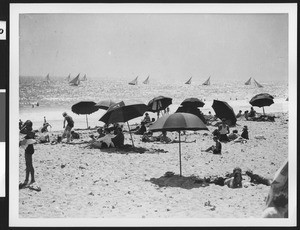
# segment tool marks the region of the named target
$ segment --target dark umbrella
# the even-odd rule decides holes
[[[171,103],[172,105],[172,98],[162,96],[158,96],[149,101],[148,106],[149,107],[148,111],[153,112],[158,112],[162,110],[166,109]],[[158,117],[159,117],[159,113],[158,113]]]
[[[235,125],[237,120],[234,112],[232,108],[227,102],[216,100],[214,100],[213,103],[212,108],[213,108],[215,112],[217,117],[221,119],[224,118],[231,121],[231,125]]]
[[[118,106],[113,108],[109,108],[109,110],[98,120],[108,124],[120,122],[127,122],[127,123],[132,141],[132,144],[134,148],[134,144],[130,128],[128,122],[129,120],[142,116],[148,110],[148,106],[144,104],[134,104],[130,105]]]
[[[87,128],[88,126],[88,120],[87,115],[92,113],[96,112],[99,108],[95,106],[96,104],[95,102],[91,101],[81,101],[81,102],[74,104],[71,108],[72,111],[77,114],[85,114],[86,116]]]
[[[180,172],[180,176],[182,175],[181,164],[181,150],[180,131],[183,130],[208,130],[208,129],[205,124],[201,121],[201,119],[196,116],[192,114],[186,113],[175,113],[170,115],[166,115],[160,118],[154,123],[149,127],[149,130],[154,132],[159,131],[178,131],[179,135],[179,150]]]
[[[273,98],[274,100],[274,97],[267,93],[261,93],[263,94],[258,94],[253,97],[250,101],[249,103],[253,106],[262,107],[263,107],[263,112],[265,116],[264,106],[269,106],[274,103]]]
[[[184,100],[181,104],[182,106],[189,107],[202,107],[206,104],[197,98],[188,98]]]
[[[98,104],[94,105],[100,109],[102,109],[106,110],[111,106],[116,103],[109,99],[107,100],[103,100],[97,103]]]

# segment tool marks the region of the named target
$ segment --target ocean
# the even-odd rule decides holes
[[[171,97],[173,100],[170,106],[170,113],[175,112],[178,107],[183,100],[190,97],[195,97],[200,99],[206,103],[201,110],[206,115],[210,110],[214,115],[214,111],[211,106],[214,99],[225,101],[233,108],[235,112],[249,110],[251,106],[249,102],[252,97],[259,93],[268,93],[274,96],[274,104],[265,108],[265,113],[288,112],[288,101],[285,100],[288,96],[288,86],[287,82],[258,82],[264,86],[262,89],[251,85],[244,85],[245,81],[215,82],[211,77],[211,86],[203,86],[204,78],[201,82],[192,80],[190,85],[184,84],[186,78],[181,81],[165,79],[152,80],[150,76],[150,83],[146,85],[139,81],[138,85],[128,85],[129,80],[106,78],[90,78],[86,81],[82,81],[79,86],[70,86],[66,79],[58,77],[51,78],[50,82],[46,82],[43,77],[19,77],[19,118],[23,121],[30,119],[33,123],[33,128],[36,129],[42,127],[44,115],[52,127],[51,131],[63,130],[63,120],[62,113],[65,112],[72,116],[75,122],[75,128],[83,129],[87,127],[86,116],[74,114],[71,110],[71,106],[76,103],[82,101],[91,101],[98,102],[106,99],[110,99],[116,102],[124,101],[126,103],[143,103],[147,104],[153,98],[157,96],[162,96]],[[88,115],[88,125],[92,127],[104,125],[98,120],[106,111],[101,109],[92,114]],[[130,124],[139,123],[142,117],[129,121]],[[262,108],[255,107],[256,112],[262,112]],[[150,113],[150,117],[156,118],[156,114]],[[35,106],[38,102],[39,106]]]

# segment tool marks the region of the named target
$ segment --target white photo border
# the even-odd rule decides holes
[[[83,226],[149,226],[255,226],[296,226],[297,214],[297,201],[296,197],[297,175],[296,165],[297,159],[297,89],[297,3],[279,4],[272,4],[267,4],[10,4],[10,77],[9,96],[10,100],[9,107],[10,120],[9,129],[9,205],[9,227],[41,226],[58,227],[74,226],[78,227]],[[19,159],[18,138],[19,134],[18,130],[19,108],[19,15],[27,13],[215,13],[232,14],[237,13],[241,14],[246,13],[277,13],[288,14],[289,25],[288,40],[289,47],[288,50],[289,96],[289,176],[289,218],[283,219],[241,218],[237,219],[233,218],[220,219],[216,218],[198,218],[166,219],[162,218],[158,219],[151,219],[147,218],[143,219],[91,218],[19,218],[19,198],[18,181],[19,175],[18,168]]]

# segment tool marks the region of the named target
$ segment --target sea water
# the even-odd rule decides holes
[[[129,80],[106,78],[91,78],[86,81],[82,81],[79,86],[70,86],[67,80],[59,77],[53,78],[48,82],[44,81],[41,77],[19,77],[19,118],[23,121],[30,119],[33,123],[35,129],[42,127],[44,115],[52,126],[52,130],[63,130],[63,120],[62,113],[65,112],[72,116],[75,122],[75,128],[86,128],[88,120],[88,126],[92,127],[104,125],[99,120],[106,111],[101,109],[90,115],[80,115],[74,114],[71,110],[72,105],[81,101],[93,101],[97,103],[102,100],[110,99],[116,102],[124,101],[125,104],[140,103],[148,104],[151,99],[158,96],[164,96],[173,98],[172,103],[169,107],[171,113],[175,112],[183,100],[190,97],[196,97],[203,101],[205,104],[201,111],[206,115],[210,110],[214,115],[214,111],[211,107],[214,99],[228,102],[236,113],[240,110],[244,111],[249,110],[251,106],[249,102],[252,97],[259,93],[268,93],[274,96],[274,104],[265,108],[265,113],[288,112],[288,101],[285,100],[288,96],[288,87],[287,82],[260,82],[264,88],[259,88],[252,85],[245,85],[243,81],[223,81],[215,82],[211,79],[211,85],[207,86],[202,85],[202,82],[193,81],[190,85],[186,84],[182,81],[162,78],[157,80],[150,80],[150,83],[146,85],[139,82],[137,85],[128,85]],[[128,122],[131,123],[139,123],[143,117],[139,117]],[[255,107],[257,112],[262,112],[262,108]],[[158,117],[153,113],[149,113],[151,117]]]

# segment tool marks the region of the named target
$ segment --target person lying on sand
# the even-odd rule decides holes
[[[96,148],[100,148],[98,149],[104,148],[115,147],[113,141],[112,143],[112,138],[113,138],[116,136],[111,134],[109,129],[107,128],[105,128],[104,133],[105,131],[105,136],[101,137],[102,138],[95,139],[94,136],[89,136],[93,139],[87,147]]]
[[[239,167],[235,167],[237,168],[234,168],[233,172],[233,176],[232,177],[227,179],[224,181],[224,185],[226,185],[230,188],[241,188],[242,186],[242,171]]]
[[[233,130],[232,133],[231,132],[228,136],[229,141],[232,141],[238,138],[239,137],[238,132],[238,130]]]
[[[277,194],[273,197],[274,207],[267,207],[263,212],[262,217],[265,218],[285,218],[287,217],[286,213],[288,212],[288,199],[285,194],[281,193]]]
[[[246,175],[250,177],[250,182],[252,183],[259,184],[263,184],[269,186],[270,186],[272,182],[272,180],[268,179],[265,178],[257,174],[252,174],[254,173],[250,170],[247,170],[246,173]]]
[[[205,150],[200,150],[203,152],[208,152],[212,151],[213,154],[221,154],[222,145],[221,144],[218,140],[218,137],[216,136],[214,136],[213,139],[215,141],[215,145],[213,145],[207,149]]]

